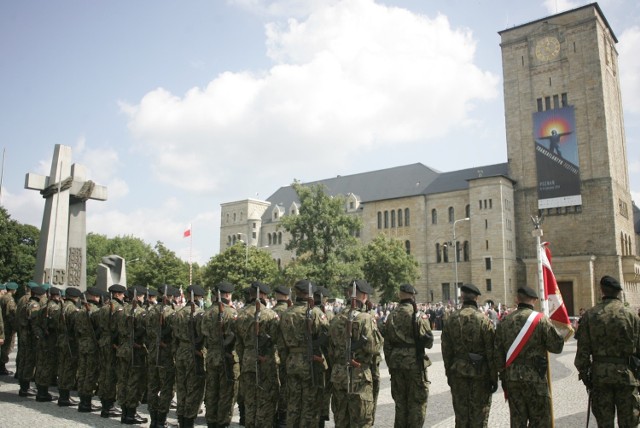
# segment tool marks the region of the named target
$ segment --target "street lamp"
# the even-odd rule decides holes
[[[454,261],[454,274],[455,280],[454,284],[455,290],[455,304],[457,308],[460,296],[460,290],[458,286],[458,269],[457,265],[458,251],[458,247],[456,239],[456,226],[458,222],[464,221],[468,221],[471,219],[468,217],[456,220],[454,220],[452,228],[452,244],[454,248],[454,255],[453,253]]]

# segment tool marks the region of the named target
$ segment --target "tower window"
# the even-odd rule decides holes
[[[543,105],[542,98],[537,98],[537,110],[538,112],[542,112],[543,110]]]
[[[562,93],[561,96],[561,103],[562,107],[566,107],[568,104],[568,102],[567,93]]]
[[[545,97],[545,110],[550,110],[551,108],[551,97]]]

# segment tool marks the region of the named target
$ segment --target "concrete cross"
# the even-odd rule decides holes
[[[76,287],[86,291],[86,201],[90,199],[103,201],[107,200],[107,189],[86,179],[86,170],[82,165],[72,164],[71,147],[57,144],[55,147],[50,176],[41,176],[27,172],[25,180],[25,188],[39,191],[46,200],[33,280],[39,283],[48,283],[60,288]]]

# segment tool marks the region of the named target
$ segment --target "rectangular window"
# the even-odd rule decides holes
[[[542,112],[543,110],[543,105],[542,98],[538,98],[537,101],[537,110],[538,112]]]
[[[442,290],[442,301],[445,302],[449,300],[450,300],[450,284],[448,283],[443,283],[441,284]]]
[[[392,210],[391,213],[391,227],[394,228],[396,227],[396,214],[395,210]]]
[[[488,278],[487,280],[486,278],[486,291],[492,291],[492,280]]]
[[[485,269],[488,271],[492,270],[491,269],[491,263],[492,265],[491,257],[485,257]]]
[[[492,206],[492,199],[489,199],[489,207],[491,210]]]
[[[377,228],[380,229],[382,228],[382,214],[381,212],[377,212]]]
[[[560,106],[559,100],[559,96],[556,94],[557,95],[553,95],[553,101],[554,109],[558,109]]]
[[[562,93],[561,96],[561,103],[562,107],[566,107],[568,104],[567,93]]]
[[[479,200],[479,209],[482,209],[482,200]]]
[[[551,108],[551,97],[545,97],[545,110],[550,110]]]
[[[384,227],[386,230],[389,226],[389,213],[388,211],[384,211]]]
[[[487,239],[485,242],[486,246],[486,250],[489,250],[489,242]]]
[[[256,239],[257,235],[256,236],[256,232],[252,232],[252,238],[255,239]]]
[[[252,228],[255,229],[256,229],[256,224],[254,221],[252,224]]]

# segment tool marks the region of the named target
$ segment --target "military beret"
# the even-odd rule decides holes
[[[111,299],[111,295],[109,291],[107,291],[101,290],[101,293],[103,300],[109,300]]]
[[[520,286],[517,291],[518,293],[529,297],[532,298],[538,299],[538,296],[535,290],[527,286]]]
[[[83,294],[82,293],[78,288],[72,287],[68,287],[65,291],[65,296],[68,297],[79,297]]]
[[[44,289],[46,291],[50,289],[51,287],[52,286],[48,283],[43,283],[40,287]]]
[[[480,297],[481,293],[477,286],[473,284],[465,284],[460,287],[461,291],[468,293],[471,293],[476,295]]]
[[[152,297],[154,296],[158,296],[158,294],[159,294],[157,290],[151,288],[147,288],[146,291],[147,295]]]
[[[122,285],[118,284],[113,284],[115,285],[110,286],[108,290],[111,293],[124,293],[128,290]]]
[[[37,283],[33,281],[29,281],[31,282],[28,282],[27,286],[31,289],[36,288],[34,287],[39,287],[41,286]]]
[[[299,291],[303,292],[308,293],[309,289],[309,286],[311,286],[312,293],[314,293],[316,289],[316,287],[308,280],[305,279],[297,281],[294,285],[294,288]]]
[[[0,283],[0,290],[6,290],[7,288],[6,289],[6,284],[2,283]]]
[[[194,296],[204,296],[206,293],[204,289],[200,286],[195,284],[188,287],[187,288],[187,294],[189,294],[190,295],[193,291]]]
[[[61,289],[60,289],[56,287],[50,287],[48,291],[50,295],[61,295]]]
[[[409,284],[402,284],[400,287],[400,291],[405,293],[412,294],[418,294],[417,290],[411,285]]]
[[[619,281],[613,277],[609,276],[610,275],[606,275],[601,278],[600,283],[601,286],[611,288],[617,290],[622,290],[622,287]]]
[[[321,286],[317,286],[315,291],[314,292],[315,295],[319,295],[325,297],[330,297],[330,293],[328,289],[325,287]]]
[[[166,295],[169,296],[173,293],[170,290],[173,288],[167,284],[163,284],[163,285],[158,286],[157,291],[159,295],[165,295],[165,286],[166,288]]]
[[[176,287],[169,287],[167,291],[168,294],[174,297],[180,297],[182,293],[181,294],[181,289]]]
[[[104,293],[99,288],[94,286],[95,287],[89,287],[85,292],[94,296],[100,296]]]
[[[260,290],[260,292],[267,294],[269,294],[271,290],[270,290],[269,286],[259,281],[252,282],[251,287],[251,288],[255,288]]]
[[[31,288],[31,293],[34,295],[40,296],[45,294],[46,292],[47,291],[43,288],[39,286],[38,286]]]
[[[287,296],[290,295],[290,289],[282,285],[278,285],[280,286],[275,287],[274,291],[275,293]]]
[[[216,285],[216,289],[220,291],[220,293],[231,293],[234,291],[235,287],[234,285],[226,281],[222,281]]]
[[[355,281],[357,290],[368,295],[373,294],[374,290],[373,289],[368,283],[367,281],[360,279],[356,280],[353,280]]]
[[[20,287],[19,286],[16,282],[8,282],[6,285],[6,289],[9,290],[16,290]]]
[[[137,286],[133,286],[132,289],[135,290],[135,291],[138,296],[145,295],[147,292],[147,288],[143,286],[139,285],[135,285]]]
[[[245,297],[248,297],[250,294],[252,287],[246,287],[242,289],[242,292]]]

